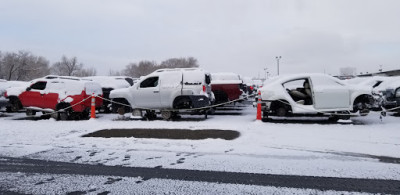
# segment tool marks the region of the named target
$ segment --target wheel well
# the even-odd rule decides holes
[[[192,107],[192,101],[190,97],[188,96],[179,96],[175,98],[173,102],[173,108],[190,108],[191,105]]]
[[[289,111],[292,111],[292,109],[289,102],[286,100],[276,100],[272,102],[271,103],[270,110],[276,110],[278,108],[283,106],[284,107]]]
[[[229,101],[229,100],[228,96],[226,92],[222,90],[215,90],[217,91],[213,91],[216,103],[220,103]]]
[[[131,107],[129,106],[130,107],[122,105],[120,105],[122,104],[129,105],[131,104],[126,100],[128,99],[122,98],[115,98],[111,100],[113,101],[112,104],[112,112],[116,113],[118,109],[118,108],[123,107],[124,107],[126,113],[131,112]],[[121,104],[118,104],[118,103],[122,103]],[[118,102],[116,103],[113,102]]]
[[[372,95],[365,94],[361,94],[363,95],[360,95],[356,98],[355,99],[353,103],[353,111],[356,111],[361,109],[365,109],[364,106],[365,106],[364,104],[368,104],[372,105],[374,103],[374,99]],[[360,103],[364,105],[359,105],[359,103]]]
[[[65,102],[61,102],[56,105],[56,110],[58,110],[66,108],[70,106],[70,104]]]
[[[13,111],[16,111],[23,108],[23,106],[18,97],[19,96],[8,96],[9,101],[9,105],[6,106],[6,107],[9,111],[11,106],[13,106],[10,104],[13,104],[18,107],[15,108],[18,109]]]

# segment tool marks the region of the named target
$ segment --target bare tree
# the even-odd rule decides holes
[[[187,57],[189,58],[171,58],[166,60],[162,62],[158,65],[156,62],[152,61],[141,61],[138,63],[132,63],[128,64],[122,72],[124,74],[127,76],[136,77],[138,77],[146,75],[158,69],[165,68],[190,68],[199,67],[197,59],[196,59],[192,57]]]
[[[124,75],[120,72],[122,71],[117,71],[110,69],[108,75],[111,76],[121,76]]]
[[[62,56],[61,61],[54,63],[50,69],[52,74],[60,75],[61,76],[76,76],[77,73],[82,69],[83,65],[82,63],[78,63],[78,61],[76,57],[68,58],[66,56]]]
[[[92,68],[86,68],[88,69],[83,68],[79,70],[75,73],[74,77],[75,76],[81,77],[96,76],[97,72],[96,69]]]
[[[45,58],[40,56],[38,57],[27,51],[20,51],[17,53],[5,53],[0,59],[0,77],[9,80],[30,80],[39,77],[43,76],[49,73],[48,62]]]
[[[141,61],[137,64],[135,63],[131,63],[127,65],[123,72],[126,76],[129,76],[138,78],[138,77],[146,75],[158,69],[157,63],[153,61]]]
[[[199,66],[197,61],[198,60],[192,57],[187,57],[189,58],[171,58],[166,60],[162,62],[161,61],[160,67],[165,68],[188,68],[199,67]]]

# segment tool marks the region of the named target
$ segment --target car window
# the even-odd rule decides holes
[[[146,79],[140,83],[140,88],[149,88],[158,86],[158,77],[151,77]]]
[[[46,88],[47,82],[43,81],[42,81],[32,84],[30,88],[32,89],[39,90],[44,90]]]
[[[291,89],[303,88],[304,83],[309,80],[307,79],[299,79],[295,80],[289,81],[283,84],[284,88],[286,89],[293,90]]]
[[[205,77],[205,82],[208,86],[211,82],[211,76],[208,74],[206,74]]]
[[[375,88],[379,86],[383,81],[376,81],[376,83],[371,87],[374,88]]]
[[[132,86],[134,84],[133,79],[129,78],[125,78],[126,81]]]

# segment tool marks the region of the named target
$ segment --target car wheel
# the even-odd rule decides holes
[[[145,118],[146,116],[147,120],[155,120],[157,117],[156,113],[154,112],[156,111],[148,111],[150,110],[146,111]]]
[[[278,116],[282,116],[280,117],[285,116],[287,115],[287,109],[284,107],[279,107],[278,109],[277,107],[276,114]]]
[[[57,118],[60,120],[68,120],[70,117],[72,111],[71,108],[65,109],[66,108],[70,106],[70,104],[66,103],[61,103],[56,106],[56,111],[57,109],[58,114]],[[66,110],[63,110],[64,109]],[[60,111],[61,110],[63,111]]]
[[[28,116],[32,116],[36,115],[36,111],[29,109],[26,110],[26,115]]]
[[[41,113],[43,114],[39,117],[42,119],[50,119],[51,115],[49,113],[43,112]]]
[[[333,122],[338,122],[339,118],[340,119],[338,115],[333,115],[329,117],[328,120],[328,121]]]
[[[59,119],[63,121],[64,121],[68,120],[69,116],[67,112],[60,112],[59,115]]]
[[[172,112],[170,111],[161,111],[161,115],[164,120],[170,120],[172,116]]]

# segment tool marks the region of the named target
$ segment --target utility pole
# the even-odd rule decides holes
[[[267,78],[268,73],[267,75],[268,72],[267,70],[268,70],[267,66],[265,69],[264,67],[265,75],[264,79],[265,78],[264,80],[268,79]]]
[[[280,56],[276,56],[277,64],[277,74],[279,77],[279,62],[282,57]]]

